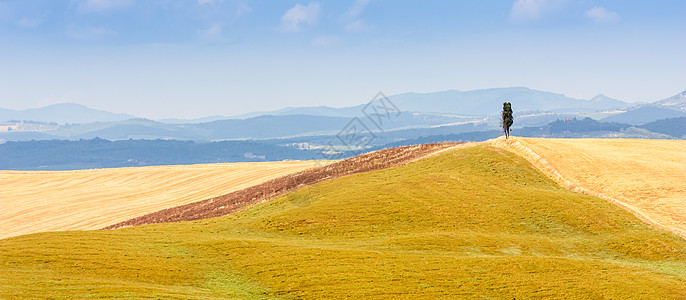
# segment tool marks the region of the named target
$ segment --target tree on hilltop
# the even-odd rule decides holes
[[[502,118],[501,123],[507,139],[509,136],[509,130],[511,126],[513,123],[513,114],[511,106],[511,103],[507,102],[503,102]]]

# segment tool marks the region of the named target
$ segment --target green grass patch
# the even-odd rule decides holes
[[[235,215],[199,221],[149,225],[112,231],[60,232],[35,234],[0,240],[0,298],[25,297],[45,297],[64,298],[83,297],[236,298],[334,298],[347,297],[412,298],[592,298],[684,299],[686,295],[686,241],[672,234],[651,228],[625,211],[602,200],[562,189],[519,157],[509,152],[485,146],[448,151],[434,157],[400,167],[348,176],[300,190]]]

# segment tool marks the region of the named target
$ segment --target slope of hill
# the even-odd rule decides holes
[[[311,150],[303,150],[288,146],[281,146],[274,142],[268,143],[256,141],[228,141],[208,143],[196,143],[191,141],[143,140],[133,140],[111,141],[97,138],[89,140],[69,141],[60,140],[40,141],[8,142],[0,145],[0,170],[66,170],[164,165],[241,162],[278,161],[289,159],[294,160],[308,160],[321,158],[317,151]]]
[[[356,106],[339,108],[325,106],[307,107],[289,107],[273,111],[269,111],[253,112],[234,116],[231,118],[242,119],[251,118],[266,115],[311,115],[335,117],[343,117],[350,118],[359,116],[365,104]]]
[[[682,92],[676,95],[656,102],[651,105],[677,110],[682,112],[686,112],[686,91],[682,91]]]
[[[2,185],[0,196],[0,238],[45,231],[66,230],[88,230],[97,229],[132,218],[163,209],[177,206],[232,192],[314,166],[315,162],[299,161],[293,162],[248,163],[150,167],[51,172],[0,171],[0,181]]]
[[[42,233],[0,240],[0,297],[68,297],[251,298],[283,297],[290,298],[395,297],[422,298],[606,298],[683,299],[686,295],[686,241],[673,234],[653,229],[625,211],[601,199],[575,193],[562,188],[532,167],[526,160],[507,151],[487,146],[451,150],[410,164],[387,169],[356,174],[317,184],[233,215],[199,221],[158,224],[107,231]]]
[[[600,121],[609,122],[625,123],[633,125],[639,125],[656,121],[662,119],[671,118],[686,117],[686,112],[681,112],[676,110],[653,106],[643,106],[638,108],[626,111],[626,112],[609,116],[602,119]]]
[[[83,105],[72,103],[61,103],[33,109],[21,110],[0,109],[0,121],[17,120],[26,120],[46,122],[67,123],[83,123],[120,121],[136,117],[131,115],[115,113],[89,108]]]
[[[518,111],[552,111],[565,113],[570,112],[583,112],[615,109],[630,106],[624,102],[599,95],[592,100],[583,100],[567,97],[563,95],[520,87],[501,88],[467,91],[448,91],[422,94],[411,93],[392,96],[390,98],[401,110],[425,112],[437,112],[474,115],[491,115],[498,114],[503,101],[513,102],[513,107]]]
[[[234,119],[218,120],[206,123],[184,124],[168,124],[146,119],[130,119],[122,121],[67,125],[57,127],[53,129],[41,131],[43,139],[67,139],[71,140],[99,138],[111,140],[144,139],[167,139],[205,141],[248,139],[284,138],[309,135],[335,135],[345,128],[353,119],[349,117],[339,117],[308,115],[283,115],[277,116],[268,115],[244,119]],[[472,122],[483,118],[464,116],[447,116],[432,114],[416,114],[404,112],[384,122],[383,130],[396,130],[408,128],[425,128],[449,124]],[[0,131],[0,140],[13,141],[29,140],[37,135],[27,135],[28,132],[20,132],[16,131]],[[368,129],[379,131],[374,125],[367,123]],[[358,118],[365,119],[364,113],[359,112]]]
[[[686,117],[682,117],[678,118],[673,118],[663,119],[641,125],[640,127],[656,133],[666,134],[677,138],[686,139]]]
[[[576,99],[559,94],[519,87],[511,88],[496,88],[479,90],[463,91],[451,90],[447,91],[424,93],[408,93],[389,96],[389,98],[401,111],[466,115],[491,115],[498,114],[503,101],[507,100],[516,104],[516,111],[555,111],[560,113],[575,112],[590,112],[629,107],[628,103],[602,95],[598,95],[589,100]],[[358,116],[366,104],[349,107],[335,108],[322,106],[318,107],[302,107],[286,108],[276,111],[245,114],[237,117],[254,117],[260,115],[288,115],[301,114],[346,117]]]
[[[358,173],[373,171],[406,164],[459,145],[452,143],[441,143],[439,144],[425,144],[380,150],[350,158],[339,162],[310,169],[297,173],[274,179],[255,186],[228,194],[205,200],[159,211],[138,217],[106,227],[105,229],[112,229],[149,224],[203,219],[227,215],[235,212],[272,199],[276,197],[320,182]]]
[[[203,132],[192,127],[183,126],[172,124],[167,124],[141,118],[134,118],[121,121],[111,122],[101,122],[61,126],[56,130],[48,133],[53,135],[57,138],[74,140],[83,139],[91,139],[97,137],[112,140],[139,139],[168,139],[189,140],[198,139]]]
[[[639,217],[661,228],[679,234],[686,239],[686,150],[686,141],[666,140],[585,139],[559,139],[516,138],[507,140],[498,139],[495,144],[514,151],[527,158],[561,184],[572,189],[607,199],[631,211]]]

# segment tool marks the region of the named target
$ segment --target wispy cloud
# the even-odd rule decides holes
[[[321,9],[320,4],[316,2],[312,2],[305,6],[300,4],[296,4],[293,8],[289,9],[281,18],[281,30],[288,32],[297,32],[301,30],[303,24],[309,25],[313,25],[317,23]]]
[[[622,19],[618,13],[610,11],[603,7],[594,7],[585,12],[585,16],[592,19],[597,23],[611,24],[617,23]]]
[[[91,13],[100,13],[126,8],[135,2],[132,0],[76,0],[78,12]]]
[[[561,9],[567,1],[565,0],[516,0],[513,4],[510,14],[510,20],[516,22],[523,22],[536,20],[540,19],[546,15],[557,11]]]
[[[197,0],[197,1],[200,5],[207,4],[212,4],[217,0]]]

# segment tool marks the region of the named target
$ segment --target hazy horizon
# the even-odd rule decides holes
[[[371,99],[367,99],[362,102],[345,106],[327,106],[323,105],[319,106],[286,106],[268,110],[250,111],[237,114],[225,114],[218,112],[212,115],[205,115],[189,118],[171,116],[167,117],[149,118],[148,119],[156,120],[177,119],[187,119],[185,120],[199,119],[217,117],[235,117],[248,114],[255,114],[272,112],[292,108],[322,107],[341,108],[351,107],[367,103]],[[110,111],[101,108],[89,106],[89,105],[71,101],[73,102],[61,102],[38,106],[19,109],[14,109],[12,110],[21,111],[44,108],[55,105],[68,104],[73,104],[85,106],[91,109],[100,110],[118,114],[128,114],[137,117],[148,118],[128,111]],[[385,95],[391,97],[406,94],[423,94],[425,93],[408,92],[394,95]],[[662,100],[664,99],[657,99],[647,102],[627,102],[631,104],[647,103]],[[507,88],[528,88],[526,87],[496,87],[484,90]],[[457,90],[451,90],[428,92],[425,94],[455,91]],[[467,92],[478,91],[480,90],[463,90],[462,92]],[[541,91],[544,92],[556,93],[554,91]],[[587,99],[578,99],[581,100],[591,100],[591,98]],[[615,99],[619,101],[623,99]],[[1,108],[8,109],[5,107],[0,107]],[[602,95],[603,94],[599,94],[595,96]]]
[[[195,118],[216,115],[230,115],[300,106],[321,106],[344,107],[365,103],[381,90],[387,95],[521,86],[565,95],[573,98],[588,99],[598,94],[629,102],[651,102],[672,96],[686,89],[686,17],[686,3],[681,0],[639,4],[623,1],[528,0],[466,3],[440,2],[395,2],[379,0],[333,1],[268,1],[216,0],[139,2],[125,0],[77,0],[71,1],[0,1],[0,107],[19,110],[59,103],[78,103],[92,108],[156,119],[169,118]]]

